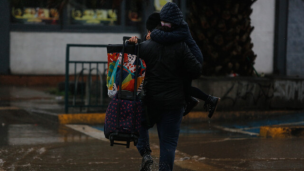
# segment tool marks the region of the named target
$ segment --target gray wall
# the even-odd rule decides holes
[[[206,93],[219,97],[221,97],[221,101],[218,107],[218,110],[228,111],[231,110],[238,110],[242,111],[251,110],[266,110],[273,109],[271,110],[294,109],[304,109],[304,79],[280,79],[258,78],[214,78],[204,78],[198,79],[193,81],[192,85],[200,89]],[[203,110],[204,103],[202,100],[196,108],[196,110]]]
[[[251,18],[252,26],[254,26],[254,29],[251,35],[252,41],[254,45],[253,50],[257,55],[254,66],[259,73],[264,72],[262,73],[271,74],[273,71],[273,58],[274,38],[275,4],[275,0],[257,0],[252,6],[253,11],[251,15]]]
[[[289,7],[288,26],[288,30],[287,35],[288,33],[287,46],[287,75],[290,76],[299,76],[304,77],[304,0],[289,0]]]
[[[33,32],[11,32],[10,35],[11,36],[10,41],[11,47],[15,47],[10,50],[10,60],[11,72],[14,74],[58,74],[63,75],[65,72],[66,44],[122,44],[122,36],[140,36],[139,33],[55,33]],[[107,61],[107,53],[105,48],[71,48],[70,55],[70,60],[89,61]],[[80,66],[76,72],[80,72]],[[71,67],[70,72],[75,71]]]
[[[0,74],[5,74],[9,72],[9,23],[10,25],[9,16],[9,9],[8,0],[0,0],[0,41]]]

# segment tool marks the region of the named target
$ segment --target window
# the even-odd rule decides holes
[[[145,20],[143,16],[148,17],[146,16],[154,11],[160,11],[167,2],[173,2],[180,4],[180,0],[101,0],[10,0],[11,30],[14,31],[35,31],[40,32],[40,31],[63,32],[145,32],[144,26]]]
[[[69,5],[68,16],[70,25],[105,25],[109,26],[120,25],[120,10],[114,9],[112,9],[112,1],[89,0],[73,0]]]
[[[62,0],[10,0],[11,4],[11,30],[16,31],[44,31],[67,32],[140,32],[143,24],[142,20],[143,12],[145,9],[143,3],[148,2],[144,0],[124,0],[120,1],[114,0],[70,0],[66,1]],[[62,2],[68,2],[65,4]],[[152,0],[147,0],[152,2]]]
[[[127,4],[126,5],[125,17],[126,25],[129,26],[136,26],[141,23],[142,19],[142,15],[143,7],[142,2],[137,0],[129,0]]]
[[[59,14],[58,9],[54,8],[48,8],[47,1],[35,0],[12,0],[11,3],[11,22],[14,23],[29,24],[50,25],[58,25],[59,23]]]
[[[154,6],[156,10],[157,11],[161,11],[162,7],[168,2],[172,2],[172,0],[154,0]]]

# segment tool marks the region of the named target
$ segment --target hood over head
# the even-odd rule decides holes
[[[156,12],[155,12],[151,14],[148,18],[146,22],[146,29],[150,31],[153,31],[160,23],[161,22],[160,18],[160,14]]]
[[[163,21],[171,23],[176,25],[179,26],[182,24],[183,20],[183,15],[181,11],[178,6],[175,3],[169,2],[165,4],[160,12],[160,19]]]

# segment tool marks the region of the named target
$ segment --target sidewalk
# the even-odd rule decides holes
[[[52,95],[46,92],[51,88],[41,87],[26,87],[4,86],[0,86],[0,110],[7,109],[13,110],[16,109],[22,109],[42,119],[61,124],[103,124],[105,119],[105,110],[97,113],[79,113],[78,109],[71,110],[71,114],[64,114],[64,97]],[[213,122],[229,122],[231,123],[245,121],[261,121],[270,118],[288,115],[295,116],[304,113],[303,111],[287,110],[283,111],[217,111],[211,120]],[[285,129],[281,134],[292,136],[296,126],[296,132],[300,132],[296,134],[302,136],[301,130],[304,130],[301,126],[304,120],[299,120],[297,125],[279,125],[273,124],[261,123],[258,127],[261,132],[256,133],[266,137],[277,137],[278,132],[276,131],[275,135],[270,129],[274,127],[278,128],[282,127],[287,128],[291,127],[294,129]],[[193,111],[183,119],[183,123],[198,123],[208,121],[207,112]],[[219,127],[219,129],[234,131],[234,127],[228,126],[226,127]]]
[[[64,105],[62,97],[54,96],[44,92],[49,88],[29,87],[6,87],[0,86],[0,125],[0,155],[0,169],[9,170],[47,170],[52,169],[68,171],[75,170],[124,170],[128,171],[139,170],[141,162],[141,158],[132,143],[129,150],[122,146],[110,146],[109,140],[104,138],[103,113],[87,114],[64,114]],[[206,117],[206,113],[194,112],[185,117],[181,127],[178,145],[175,156],[174,171],[216,171],[251,170],[279,170],[283,168],[287,170],[304,170],[303,146],[304,114],[300,111],[278,111],[274,112],[260,111],[252,111],[250,112],[217,112],[215,116],[222,119],[213,118],[209,121]],[[158,170],[159,142],[156,126],[149,130],[151,150],[154,160],[153,171]]]

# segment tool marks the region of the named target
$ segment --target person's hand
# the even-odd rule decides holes
[[[129,39],[129,43],[136,43],[134,44],[138,43],[138,38],[135,36],[134,36]]]
[[[146,40],[152,39],[151,38],[150,36],[151,34],[150,30],[146,36]]]

